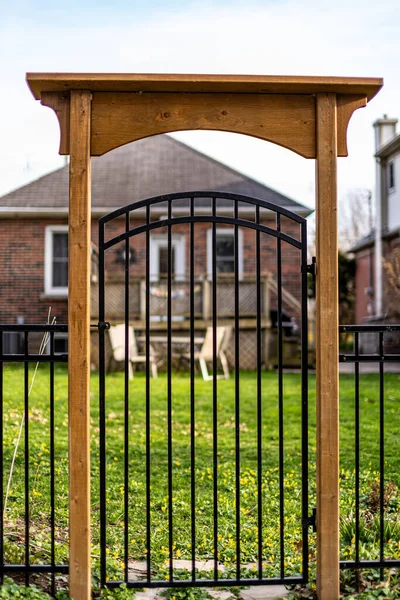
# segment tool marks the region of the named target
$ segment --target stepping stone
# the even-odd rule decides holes
[[[239,597],[243,600],[279,600],[288,596],[290,592],[282,585],[268,585],[264,586],[252,586],[249,588],[240,592]]]
[[[200,560],[195,561],[195,568],[199,570],[199,571],[203,571],[210,572],[214,570],[214,560],[209,559],[204,561],[198,561]],[[173,569],[179,569],[186,570],[192,572],[192,561],[183,559],[173,559]],[[222,564],[218,564],[218,571],[224,572],[224,567]],[[165,568],[169,566],[169,561],[166,561],[164,564]]]
[[[161,593],[162,589],[163,588],[146,588],[144,591],[140,592],[136,592],[135,597],[136,600],[156,600],[156,598],[162,597],[157,595]]]
[[[147,561],[129,561],[128,566],[128,579],[132,580],[136,580],[145,579],[147,575]]]
[[[224,590],[220,590],[222,591],[210,589],[208,592],[210,596],[211,596],[217,600],[228,600],[228,599],[233,597],[233,595],[231,592]]]

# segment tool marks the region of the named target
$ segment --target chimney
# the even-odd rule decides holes
[[[381,148],[391,141],[396,135],[396,125],[398,121],[397,119],[388,118],[386,114],[382,115],[384,117],[377,120],[373,123],[375,130],[375,151],[377,152]]]

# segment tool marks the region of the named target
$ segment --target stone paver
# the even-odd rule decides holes
[[[224,590],[216,590],[210,589],[208,593],[211,596],[217,600],[228,600],[228,599],[233,597],[232,593],[228,591]]]
[[[270,586],[252,586],[249,588],[240,592],[239,597],[244,600],[278,600],[285,597],[289,595],[289,591],[282,585],[272,585]]]
[[[289,593],[283,585],[275,585],[273,586],[252,586],[240,592],[239,597],[242,600],[279,600],[286,597]],[[147,570],[147,563],[144,561],[130,561],[129,566],[129,579],[135,581],[146,578]],[[166,600],[160,595],[162,588],[146,589],[144,591],[135,593],[135,600]],[[228,600],[232,597],[232,593],[228,590],[217,590],[210,588],[207,592],[216,600]],[[191,572],[192,566],[192,560],[174,559],[173,563],[174,569],[186,570]],[[210,559],[203,561],[196,561],[195,565],[197,570],[211,572],[214,568],[214,561]],[[241,566],[250,569],[257,567],[257,563],[250,563]],[[218,564],[218,570],[224,572],[224,565]]]
[[[159,599],[162,600],[166,600],[163,597],[158,595],[163,590],[160,588],[146,588],[144,591],[140,592],[136,592],[135,597],[136,600],[155,600]]]
[[[147,563],[144,561],[130,561],[128,564],[128,579],[133,580],[138,580],[146,578],[147,570]]]
[[[195,568],[200,571],[204,571],[209,572],[214,570],[214,560],[210,559],[203,561],[198,561],[200,560],[195,561]],[[177,559],[173,559],[173,569],[185,569],[191,572],[192,568],[192,560]],[[218,564],[218,571],[224,572],[224,567],[222,564]],[[168,560],[165,564],[165,567],[169,565]]]

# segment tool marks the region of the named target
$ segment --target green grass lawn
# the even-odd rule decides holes
[[[48,562],[50,557],[49,500],[49,368],[41,364],[31,393],[29,418],[30,458],[31,562]],[[110,580],[123,578],[124,500],[124,457],[123,374],[114,373],[107,376],[107,538],[108,576]],[[279,470],[278,381],[276,373],[262,374],[262,433],[263,571],[265,577],[279,576]],[[301,382],[299,374],[284,374],[285,572],[287,576],[299,574],[301,567]],[[256,373],[240,372],[240,496],[242,577],[251,574],[251,564],[257,560],[257,464]],[[151,380],[151,562],[156,575],[162,579],[167,576],[168,544],[167,411],[167,377],[162,373],[158,380]],[[188,376],[182,373],[173,376],[172,418],[173,490],[173,557],[191,559],[190,516],[190,384]],[[218,556],[227,569],[233,569],[236,560],[235,493],[235,380],[218,380]],[[376,483],[379,478],[379,380],[377,375],[362,375],[360,388],[362,536],[361,557],[378,558],[379,538]],[[213,470],[212,383],[196,377],[196,557],[209,560],[213,554]],[[146,560],[145,401],[145,378],[139,372],[130,384],[129,453],[129,557],[135,560]],[[399,557],[400,529],[398,523],[400,472],[400,387],[398,374],[385,377],[385,477],[387,484],[387,557]],[[354,559],[354,377],[341,376],[340,422],[341,462],[342,558]],[[67,371],[57,366],[55,384],[57,532],[56,562],[64,564],[67,560],[68,489],[67,420]],[[18,563],[24,562],[24,438],[22,434],[5,515],[5,562]],[[10,366],[4,369],[4,487],[7,481],[23,408],[23,369]],[[91,381],[92,415],[91,443],[92,453],[93,557],[95,574],[99,565],[99,462],[98,379],[95,373]],[[315,377],[309,376],[309,496],[310,508],[315,506]],[[314,535],[310,534],[310,560],[315,558]]]

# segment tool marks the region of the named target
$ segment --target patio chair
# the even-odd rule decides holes
[[[125,361],[125,324],[118,324],[109,328],[109,335],[112,351],[112,358],[117,362]],[[129,379],[133,379],[134,368],[133,366],[138,363],[146,363],[146,353],[141,353],[139,354],[135,335],[133,327],[129,326]],[[151,344],[150,346],[149,358],[150,360],[150,365],[153,378],[158,378],[157,362],[156,355]]]
[[[232,328],[224,326],[218,326],[216,329],[216,351],[217,361],[219,358],[224,375],[217,375],[217,379],[223,378],[228,379],[230,378],[228,363],[225,353],[230,340]],[[199,361],[201,372],[204,380],[208,381],[213,379],[213,375],[208,373],[207,362],[212,362],[214,354],[213,349],[213,327],[208,327],[200,351],[196,352],[194,358]],[[190,354],[186,354],[185,358],[190,360]]]

